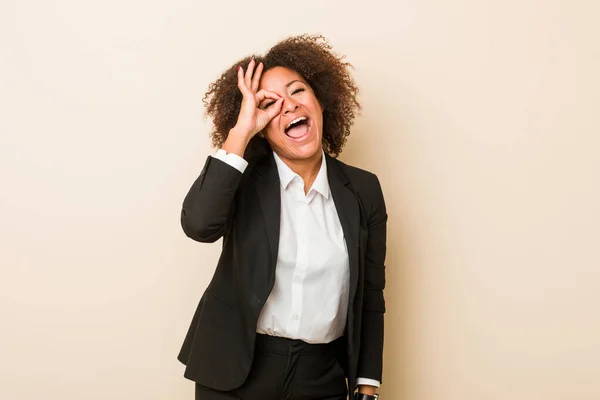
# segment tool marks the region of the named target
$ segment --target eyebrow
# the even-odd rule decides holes
[[[285,85],[286,87],[286,88],[290,86],[294,83],[297,82],[304,83],[303,81],[299,80],[294,80],[292,81],[291,81]]]

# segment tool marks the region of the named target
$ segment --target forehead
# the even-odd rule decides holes
[[[268,70],[262,74],[259,86],[259,89],[264,89],[272,91],[285,89],[287,84],[291,82],[296,80],[300,80],[301,82],[306,83],[304,79],[296,71],[283,67],[278,66]]]

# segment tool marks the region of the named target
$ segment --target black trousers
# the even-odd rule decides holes
[[[203,386],[196,383],[195,394],[195,400],[224,400],[228,399],[245,400],[345,400],[348,393],[344,371],[335,356],[336,342],[325,344],[309,344],[300,340],[296,340],[257,334],[255,355],[249,376],[242,386],[232,391],[217,391]]]

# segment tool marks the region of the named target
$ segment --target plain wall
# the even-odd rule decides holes
[[[0,394],[1,400],[193,399],[193,384],[182,377],[183,367],[175,358],[198,300],[214,270],[221,244],[198,244],[185,237],[179,225],[181,201],[212,150],[208,136],[211,122],[203,119],[202,94],[227,66],[247,54],[263,52],[283,37],[306,32],[326,34],[335,49],[353,63],[363,109],[341,159],[379,174],[388,205],[387,312],[382,399],[433,400],[597,400],[600,396],[600,149],[600,28],[596,21],[600,6],[594,1],[525,0],[495,1],[444,0],[259,2],[170,0],[47,1],[3,0],[0,4]]]

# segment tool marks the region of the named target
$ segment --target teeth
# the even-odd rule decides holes
[[[289,123],[286,127],[287,130],[291,125],[292,125],[300,121],[306,120],[307,118],[303,116],[301,117],[299,117]]]

